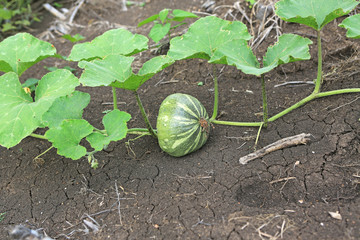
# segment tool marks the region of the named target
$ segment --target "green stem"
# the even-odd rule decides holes
[[[144,128],[131,128],[130,129],[129,128],[127,132],[128,134],[141,135],[151,135],[151,134],[148,129]],[[155,133],[158,131],[154,130]]]
[[[45,154],[53,148],[55,147],[53,146],[52,146],[46,150],[34,158],[34,160],[39,158],[43,155]]]
[[[260,126],[264,123],[262,122],[238,122],[224,121],[214,120],[210,120],[211,123],[216,124],[222,125],[235,126],[241,126],[256,127]]]
[[[350,93],[360,93],[360,88],[348,88],[350,89],[346,89],[334,90],[325,92],[317,93],[313,93],[307,97],[306,97],[293,105],[290,107],[272,117],[267,120],[270,122],[274,121],[279,118],[290,112],[295,109],[300,107],[301,106],[314,99],[323,97],[341,94]]]
[[[107,133],[108,132],[104,129],[105,130],[99,130],[101,129],[94,128],[94,132],[96,132],[106,135]]]
[[[360,88],[348,88],[350,89],[345,89],[335,90],[324,92],[318,93],[316,96],[317,98],[324,97],[328,96],[341,94],[348,93],[360,93]]]
[[[268,122],[268,114],[267,97],[265,83],[265,81],[264,74],[261,74],[261,82],[262,90],[263,106],[263,118],[264,126],[266,129]]]
[[[117,103],[117,99],[116,88],[114,87],[112,87],[113,97],[113,108],[114,110],[118,109]]]
[[[33,133],[29,135],[32,137],[46,140],[48,139],[43,135]]]
[[[218,99],[219,95],[218,88],[218,80],[216,70],[214,66],[212,66],[213,70],[213,74],[214,88],[214,100],[213,113],[211,118],[210,121],[215,120],[217,116],[218,112]]]
[[[168,35],[169,43],[171,40],[171,30],[169,30],[167,34]]]
[[[314,93],[306,97],[293,105],[279,113],[272,117],[267,120],[270,122],[275,121],[277,119],[281,117],[295,109],[316,98],[317,94],[314,94]]]
[[[261,124],[258,131],[256,139],[254,146],[255,151],[256,149],[260,135],[261,130],[263,126],[263,124]]]
[[[317,30],[317,37],[318,55],[318,68],[317,77],[315,85],[314,92],[315,94],[320,92],[322,81],[322,54],[321,39],[320,30]]]
[[[139,107],[144,120],[146,125],[149,132],[153,137],[157,138],[157,134],[156,133],[153,129],[148,118],[142,103],[138,94],[136,90],[135,89],[134,94],[135,96]]]

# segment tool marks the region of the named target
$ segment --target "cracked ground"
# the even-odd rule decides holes
[[[155,139],[146,136],[135,141],[111,143],[107,149],[96,154],[101,166],[96,170],[92,170],[85,159],[74,161],[61,157],[53,150],[44,155],[40,161],[32,160],[50,146],[48,142],[27,137],[17,146],[8,150],[0,148],[0,213],[6,212],[5,217],[0,223],[0,239],[8,239],[7,228],[17,224],[23,224],[34,229],[43,229],[49,236],[59,239],[360,239],[360,198],[359,194],[360,166],[360,110],[358,93],[317,99],[275,121],[262,130],[257,150],[280,139],[302,133],[312,134],[311,141],[306,145],[300,145],[276,151],[243,165],[239,165],[239,158],[253,151],[257,129],[246,127],[215,126],[206,145],[198,151],[182,158],[173,158],[161,151]],[[214,66],[202,60],[187,60],[175,63],[142,86],[139,92],[151,121],[155,125],[158,108],[167,95],[177,92],[187,93],[199,99],[211,114],[213,96],[212,73],[214,67],[220,79],[220,120],[261,121],[262,104],[259,79],[243,74],[232,67]],[[324,28],[324,73],[332,73],[324,76],[323,91],[351,87],[360,87],[360,73],[346,71],[360,66],[359,57],[359,41],[351,41],[345,38],[345,31],[330,23]],[[274,115],[312,92],[313,85],[274,87],[280,83],[299,80],[312,81],[316,76],[316,44],[311,46],[311,60],[293,63],[278,68],[266,75],[270,116]],[[77,18],[78,23],[86,25],[93,19],[99,17],[114,23],[131,26],[166,7],[200,11],[203,1],[168,1],[158,0],[149,2],[144,8],[132,7],[125,13],[113,7],[106,1],[92,5],[86,5]],[[102,112],[110,108],[106,103],[112,101],[112,93],[106,88],[82,88],[78,89],[91,94],[91,102],[83,115],[93,126],[101,128]],[[144,127],[135,99],[129,93],[119,90],[120,108],[133,116],[128,127]],[[284,24],[283,33],[300,33],[314,41],[312,30],[296,24]],[[99,35],[107,29],[90,26],[77,31],[89,40]],[[59,39],[52,40],[61,54],[68,55],[72,45]],[[44,73],[43,65],[37,65],[24,74],[23,79]],[[262,56],[268,45],[272,44],[274,38],[270,35],[257,51],[258,56]],[[132,32],[147,34],[150,28],[130,28]],[[47,60],[43,64],[61,66],[68,63]],[[98,231],[84,225],[84,219],[97,225]],[[234,1],[216,1],[217,6],[233,5]],[[330,212],[339,212],[342,220],[331,217]],[[149,52],[141,57],[146,59],[155,56]],[[161,85],[164,80],[173,82]],[[337,39],[330,37],[336,32]],[[201,80],[205,85],[197,86]]]

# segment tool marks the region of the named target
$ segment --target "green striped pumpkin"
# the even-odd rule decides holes
[[[209,117],[203,105],[195,98],[186,94],[177,93],[168,96],[162,103],[160,107],[157,122],[157,131],[159,144],[162,150],[172,156],[180,157],[195,151],[202,147],[206,142],[208,138],[210,130],[210,126]]]

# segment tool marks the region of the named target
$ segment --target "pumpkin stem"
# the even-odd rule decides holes
[[[136,99],[142,115],[145,122],[146,126],[149,131],[150,134],[155,138],[157,138],[157,134],[156,133],[153,129],[148,118],[142,103],[138,94],[136,90],[135,89],[134,94]]]
[[[202,132],[207,131],[205,132],[209,133],[209,124],[207,120],[205,118],[201,117],[199,120],[200,126],[201,126],[201,130]]]

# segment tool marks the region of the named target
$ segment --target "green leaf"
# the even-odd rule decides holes
[[[311,58],[309,51],[309,46],[313,42],[307,38],[304,38],[300,36],[292,34],[284,34],[279,37],[279,41],[273,46],[269,47],[263,61],[264,66],[270,66],[276,64],[276,66],[287,63],[303,60],[307,60]]]
[[[146,24],[154,21],[158,19],[159,15],[160,14],[157,14],[153,15],[146,19],[142,21],[138,24],[138,27],[140,27]]]
[[[44,66],[44,68],[50,72],[55,71],[59,69],[62,69],[54,66],[50,67]],[[70,72],[74,72],[77,70],[73,68],[72,68],[69,66],[64,66],[63,69],[69,70]]]
[[[105,128],[107,134],[105,135],[98,132],[95,132],[86,137],[87,140],[96,151],[100,151],[107,145],[112,141],[118,141],[126,137],[128,128],[127,127],[127,123],[131,118],[130,114],[116,109],[106,114],[103,119],[102,122]]]
[[[92,60],[95,58],[102,58],[109,55],[125,55],[127,56],[135,54],[144,50],[148,49],[148,40],[145,36],[137,34],[133,34],[127,30],[118,28],[110,30],[92,40],[91,42],[81,43],[74,45],[68,58],[71,61]]]
[[[84,70],[80,78],[80,82],[84,85],[93,87],[98,86],[111,86],[131,90],[137,90],[140,86],[154,75],[165,68],[174,63],[173,59],[167,56],[157,56],[144,63],[144,64],[137,74],[132,73],[131,65],[134,59],[133,57],[127,57],[119,55],[111,55],[103,59],[95,60],[91,62],[85,62],[87,61],[80,62],[79,67],[84,68]]]
[[[30,25],[30,21],[26,20],[17,20],[19,21],[15,21],[16,26],[17,25],[28,26]]]
[[[198,18],[198,16],[194,14],[193,13],[178,9],[174,9],[172,13],[173,17],[172,21],[182,22],[184,19],[189,18]]]
[[[11,19],[12,16],[12,12],[9,10],[4,8],[0,8],[0,19],[8,20]]]
[[[166,19],[168,15],[169,11],[169,9],[164,9],[160,11],[159,14],[159,18],[162,23],[164,23],[164,22]]]
[[[152,28],[149,34],[149,36],[154,42],[158,42],[167,35],[170,30],[171,24],[169,23],[167,23],[164,25],[157,23]]]
[[[249,5],[254,5],[256,1],[257,0],[245,0],[251,4]]]
[[[259,75],[269,70],[267,69],[261,69],[260,64],[245,40],[241,39],[235,39],[219,47],[219,49],[215,52],[213,56],[209,62],[212,63],[224,64],[236,66],[240,70],[247,74]]]
[[[360,14],[359,14],[348,17],[338,26],[346,28],[348,30],[346,34],[347,37],[352,38],[359,39],[360,37]]]
[[[64,6],[60,3],[55,2],[54,4],[53,2],[54,7],[58,8],[62,8]]]
[[[217,49],[222,45],[234,39],[242,39],[247,40],[251,39],[246,27],[243,23],[236,21],[232,22],[220,19],[214,16],[209,16],[204,18],[201,18],[190,26],[188,32],[182,36],[173,38],[170,43],[170,47],[168,55],[176,60],[191,58],[201,58],[209,60]]]
[[[50,107],[56,98],[70,94],[74,91],[75,87],[79,86],[79,81],[69,70],[60,69],[49,73],[43,76],[39,82],[37,87],[35,91],[35,101],[43,101],[45,100],[51,103]]]
[[[2,32],[10,31],[11,30],[16,29],[16,27],[11,23],[6,23],[2,24]]]
[[[80,145],[79,144],[82,139],[92,133],[94,128],[87,121],[83,119],[73,119],[69,120],[64,120],[58,128],[51,128],[45,133],[45,137],[52,143],[54,147],[58,149],[57,154],[76,160],[86,155],[87,151],[86,148]]]
[[[129,78],[122,82],[118,81],[117,81],[110,85],[115,87],[134,91],[138,89],[141,85],[151,78],[157,73],[174,63],[174,60],[168,56],[164,56],[162,55],[153,58],[143,64],[142,68],[139,70],[138,74],[132,74]]]
[[[74,34],[76,35],[72,36],[70,34],[66,34],[62,36],[62,38],[66,39],[74,43],[75,42],[81,41],[85,39],[85,37],[79,34]]]
[[[355,0],[295,0],[281,0],[275,4],[276,14],[282,19],[289,22],[294,22],[304,24],[313,28],[316,30],[321,30],[323,26],[335,19],[344,15],[345,15],[358,5],[358,2]]]
[[[70,95],[61,97],[55,100],[54,102],[47,112],[44,113],[42,119],[44,125],[51,128],[57,127],[61,124],[63,120],[68,119],[82,119],[83,109],[90,103],[90,95],[87,93],[76,91]]]
[[[12,71],[20,75],[27,69],[36,63],[48,57],[53,56],[56,52],[55,47],[49,43],[40,40],[27,33],[19,33],[15,35],[7,38],[0,43],[0,71],[5,72]]]
[[[247,74],[257,75],[258,76],[271,70],[281,64],[303,60],[310,59],[309,49],[308,45],[312,43],[309,39],[293,34],[285,34],[279,37],[279,41],[273,46],[269,47],[263,61],[264,67],[261,68],[260,65],[255,56],[245,41],[236,39],[220,47],[215,53],[213,57],[209,62],[214,63],[226,64],[235,66],[240,70]]]
[[[2,212],[4,213],[0,213],[0,223],[3,219],[4,220],[6,212]]]
[[[38,84],[39,80],[40,79],[33,78],[29,78],[22,84],[22,88],[26,88],[26,87],[30,89],[31,92],[35,91],[36,85]]]
[[[112,82],[117,81],[123,82],[124,81],[131,76],[132,72],[131,65],[134,59],[133,57],[127,57],[120,55],[111,55],[104,58],[105,59],[94,60],[90,62],[84,61],[80,62],[79,65],[80,68],[85,68],[79,80],[84,85],[93,87],[98,86],[109,86]]]
[[[41,119],[43,114],[50,108],[54,101],[58,98],[72,93],[79,84],[78,79],[70,72],[66,70],[57,70],[57,71],[46,74],[39,82],[35,92],[35,103],[30,95],[25,92],[22,87],[16,74],[12,72],[6,73],[0,77],[0,108],[2,113],[0,115],[0,145],[9,148],[18,144],[21,140],[29,135],[37,128],[41,125]]]

